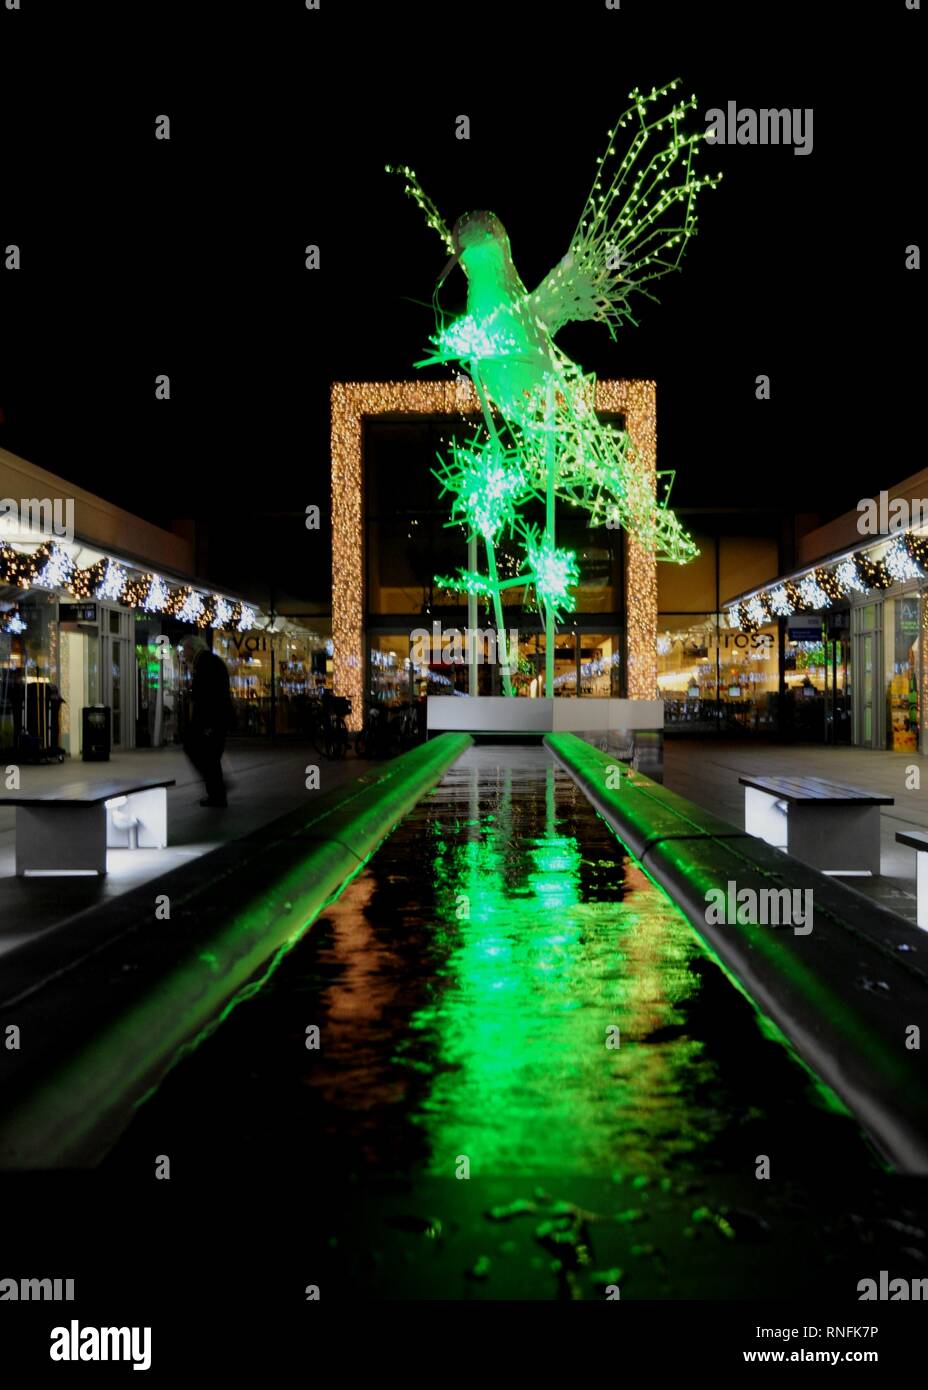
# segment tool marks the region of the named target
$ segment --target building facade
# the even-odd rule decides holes
[[[353,701],[355,727],[359,727],[364,703],[398,707],[430,695],[501,694],[498,662],[480,660],[475,671],[441,639],[477,626],[484,633],[494,625],[484,605],[470,604],[438,579],[474,565],[461,525],[449,523],[449,507],[432,470],[452,439],[466,439],[479,405],[467,382],[336,383],[332,390],[333,524],[333,630],[336,690]],[[546,632],[519,586],[504,591],[504,624],[517,643],[518,662],[513,684],[518,696],[664,698],[666,728],[714,731],[725,725],[766,729],[777,712],[778,668],[776,647],[730,630],[721,612],[723,594],[759,581],[779,563],[777,528],[769,517],[679,513],[701,547],[698,558],[685,566],[658,563],[620,529],[591,528],[567,505],[556,510],[557,544],[575,551],[579,570],[575,609],[559,624],[555,636],[554,690],[544,691]],[[597,382],[597,411],[629,433],[639,457],[657,479],[656,389],[653,382]],[[508,562],[502,545],[501,573]]]
[[[928,472],[922,472],[861,502],[857,508],[801,538],[795,567],[772,573],[766,582],[734,593],[726,602],[729,630],[745,641],[779,645],[783,707],[782,732],[802,739],[911,753],[925,751],[928,714],[925,707],[926,671],[925,633],[928,622]]]
[[[82,751],[83,710],[105,707],[114,750],[161,746],[181,742],[190,678],[180,647],[184,637],[197,630],[228,664],[239,733],[289,732],[300,723],[299,707],[315,683],[322,641],[306,628],[263,613],[238,595],[217,592],[195,578],[192,541],[155,526],[6,451],[0,450],[0,750],[20,756],[78,757]]]

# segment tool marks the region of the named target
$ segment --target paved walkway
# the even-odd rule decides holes
[[[69,760],[62,765],[21,766],[21,791],[28,793],[83,780],[109,781],[123,777],[173,777],[178,785],[168,790],[168,848],[164,850],[109,849],[107,877],[15,877],[14,808],[2,806],[6,796],[4,772],[11,755],[0,755],[0,954],[66,920],[74,914],[153,879],[229,841],[241,837],[364,772],[372,764],[349,757],[340,762],[328,762],[308,746],[244,742],[233,742],[223,762],[230,785],[228,809],[220,810],[199,807],[204,788],[180,749],[141,750],[114,754],[108,763],[87,763]],[[309,763],[320,767],[320,789],[307,790],[305,769]]]
[[[739,774],[823,776],[895,798],[895,805],[881,808],[881,876],[872,879],[844,878],[840,881],[911,921],[915,922],[915,852],[895,843],[895,831],[905,829],[928,830],[928,760],[911,753],[806,745],[786,746],[709,738],[665,738],[664,785],[742,828],[744,824],[744,788],[738,784]],[[906,788],[911,768],[917,769],[925,788]]]

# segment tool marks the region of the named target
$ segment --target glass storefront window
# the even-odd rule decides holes
[[[449,667],[444,670],[433,669],[429,662],[413,663],[410,658],[411,644],[409,634],[373,634],[370,639],[370,697],[373,703],[397,707],[428,693],[450,693],[451,685],[440,690],[443,685],[442,679],[451,680],[453,668]]]
[[[787,732],[794,737],[824,742],[826,694],[829,672],[829,660],[821,619],[817,616],[794,615],[787,623],[787,633],[784,651],[784,682],[788,706]]]
[[[60,654],[57,620],[57,597],[45,591],[20,591],[4,587],[0,591],[0,749],[15,750],[21,746],[23,738],[35,739],[47,746],[60,743],[60,708],[52,706],[59,694],[59,674]]]
[[[519,647],[519,670],[513,681],[516,695],[532,698],[545,697],[546,635],[536,632],[520,632]],[[575,632],[555,633],[554,687],[553,696],[558,697],[572,697],[577,695],[576,636]]]
[[[776,725],[776,703],[778,691],[778,631],[776,625],[770,624],[749,635],[726,628],[719,631],[719,668],[720,706],[723,720],[754,730],[773,729]]]
[[[294,629],[271,633],[260,631],[226,633],[217,631],[213,635],[213,650],[228,666],[235,719],[235,733],[256,736],[274,732],[279,735],[301,735],[307,726],[307,705],[321,679],[317,673],[317,655],[325,648],[321,638],[315,634]]]
[[[718,638],[714,614],[684,615],[660,614],[658,621],[657,646],[658,689],[665,706],[665,720],[668,725],[706,726],[713,727],[716,719]]]
[[[887,660],[887,710],[886,725],[888,746],[895,751],[916,752],[918,747],[919,705],[918,683],[920,638],[919,621],[919,594],[912,594],[884,602],[884,619]]]
[[[432,642],[412,644],[410,633],[369,633],[369,697],[376,702],[394,705],[431,695],[467,694],[469,686],[466,660],[441,662]],[[555,634],[554,696],[559,698],[620,696],[620,632],[602,634],[572,630]],[[523,629],[518,633],[517,667],[512,680],[514,696],[529,698],[545,697],[545,633]],[[477,665],[478,691],[479,695],[502,695],[500,664],[492,659],[491,647],[484,637],[484,660]],[[463,634],[464,628],[441,624],[440,632],[450,656],[455,632]],[[428,618],[420,625],[427,635],[432,631]],[[481,631],[494,631],[488,622]],[[463,635],[459,649],[463,653]]]
[[[597,698],[618,698],[621,690],[620,682],[621,670],[620,634],[616,633],[599,635],[582,632],[577,634],[579,643],[579,695]]]
[[[778,689],[778,653],[776,625],[768,625],[751,635],[721,626],[715,613],[700,615],[661,614],[658,621],[657,650],[659,691],[665,705],[666,724],[684,726],[695,732],[717,727],[722,722],[756,730],[773,729],[776,724],[776,701]]]
[[[179,692],[180,686],[180,657],[161,619],[144,613],[136,613],[135,618],[136,686],[136,747],[157,747],[180,742]]]

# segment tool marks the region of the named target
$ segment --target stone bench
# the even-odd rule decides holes
[[[917,904],[916,921],[919,928],[928,928],[928,832],[904,831],[895,834],[896,842],[916,850],[916,872]]]
[[[745,786],[745,831],[827,874],[846,876],[878,875],[880,871],[880,806],[894,804],[894,798],[818,777],[740,776],[739,783]]]
[[[174,779],[98,782],[77,782],[31,794],[0,795],[0,806],[12,806],[16,808],[15,849],[17,875],[94,873],[106,875],[106,848],[164,848],[167,844],[167,787],[175,785]]]

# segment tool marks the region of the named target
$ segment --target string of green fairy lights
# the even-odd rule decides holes
[[[890,541],[883,555],[878,557],[862,551],[829,565],[816,567],[794,580],[787,580],[755,594],[744,601],[728,606],[729,624],[750,635],[764,625],[794,614],[815,613],[857,593],[865,594],[875,590],[886,590],[896,583],[928,577],[928,535],[908,531],[899,534]]]

